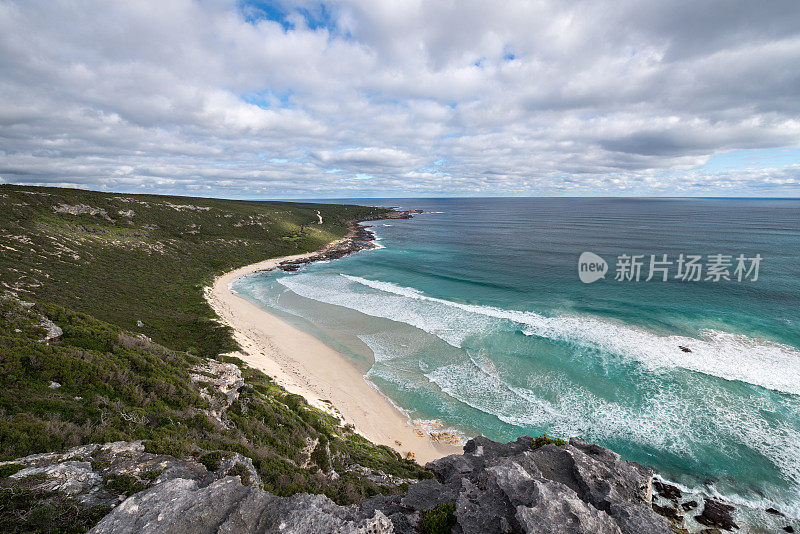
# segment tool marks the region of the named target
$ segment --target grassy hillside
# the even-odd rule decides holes
[[[243,371],[244,384],[233,402],[216,386],[214,366],[226,368],[200,357],[166,348],[116,326],[52,305],[27,305],[7,293],[0,293],[0,462],[35,453],[65,450],[76,445],[124,440],[145,440],[146,451],[179,457],[194,456],[212,470],[226,456],[237,452],[251,459],[266,489],[281,496],[300,492],[323,493],[340,503],[358,502],[377,493],[394,493],[405,489],[404,480],[430,477],[430,473],[386,447],[373,445],[329,415],[308,405],[301,397],[287,393],[264,374],[235,361]],[[22,499],[30,509],[45,496],[21,495],[18,485],[10,487],[6,477],[14,472],[13,464],[4,466],[0,475],[0,525],[25,525],[5,515]],[[59,340],[44,344],[42,318],[48,318],[64,331]]]
[[[2,185],[0,189],[0,445],[0,462],[40,452],[63,451],[76,445],[124,440],[144,440],[147,452],[195,458],[212,471],[235,452],[250,458],[266,489],[281,496],[300,492],[323,493],[340,503],[358,502],[373,494],[401,492],[410,480],[429,477],[430,473],[386,447],[374,445],[298,397],[283,390],[262,373],[233,358],[219,355],[236,347],[227,328],[218,325],[201,292],[217,274],[264,258],[313,250],[346,234],[346,221],[385,211],[367,207],[263,202],[243,202],[176,197],[111,194],[73,190]],[[83,531],[99,519],[103,511],[82,505],[66,494],[36,489],[43,480],[8,479],[19,467],[9,463],[0,468],[0,526],[9,531]],[[128,494],[152,484],[152,480],[129,481]],[[49,326],[63,329],[61,337],[43,342]],[[233,389],[222,384],[233,376],[236,380]]]
[[[0,185],[0,286],[13,290],[28,300],[57,304],[148,336],[174,350],[184,350],[209,357],[235,348],[227,329],[216,323],[211,310],[202,297],[202,289],[216,274],[270,257],[310,251],[346,234],[346,220],[386,211],[379,208],[317,204],[236,201],[181,197],[104,193],[70,189]],[[318,224],[317,210],[324,220]],[[137,328],[137,320],[145,325]]]

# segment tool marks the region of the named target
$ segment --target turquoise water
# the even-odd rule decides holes
[[[626,458],[654,467],[661,476],[706,494],[720,493],[741,506],[749,520],[770,526],[758,511],[772,505],[796,519],[800,513],[800,200],[664,199],[415,199],[367,202],[376,205],[398,205],[433,211],[410,220],[372,223],[383,248],[308,267],[296,273],[254,274],[234,282],[235,291],[306,329],[355,360],[371,381],[415,419],[437,421],[471,436],[478,433],[503,442],[524,435],[580,436],[611,448]],[[757,281],[644,282],[650,253],[674,260],[681,254],[762,255]],[[606,278],[592,284],[581,284],[576,273],[579,254],[591,250],[610,263]],[[614,281],[615,262],[620,254],[645,254],[645,265],[641,282]]]

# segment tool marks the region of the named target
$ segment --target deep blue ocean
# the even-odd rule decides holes
[[[419,208],[430,212],[405,220],[372,222],[381,248],[305,268],[296,273],[257,273],[234,282],[235,291],[317,336],[361,365],[366,377],[415,419],[504,442],[523,435],[581,436],[615,450],[625,458],[653,467],[660,476],[704,495],[721,494],[740,507],[739,519],[771,529],[780,525],[760,512],[772,505],[793,518],[800,518],[800,200],[710,199],[429,199],[353,200],[348,203]],[[578,279],[578,257],[589,250],[609,263],[605,278],[587,285]],[[642,256],[641,280],[614,280],[619,256]],[[675,279],[679,255],[701,255],[700,281]],[[729,280],[706,280],[709,256],[730,257]],[[747,268],[758,254],[761,258],[756,281],[752,270],[737,281],[737,257],[742,254]],[[651,254],[660,260],[667,254],[667,282],[660,271],[648,282]]]

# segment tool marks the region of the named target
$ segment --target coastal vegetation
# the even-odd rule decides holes
[[[143,195],[124,195],[62,189],[0,186],[0,233],[3,250],[0,267],[0,462],[32,454],[64,450],[83,444],[142,440],[147,453],[194,458],[211,472],[232,456],[249,460],[264,489],[283,497],[301,492],[322,493],[341,504],[361,502],[369,496],[402,492],[412,482],[432,474],[385,446],[375,446],[334,417],[307,404],[303,398],[286,392],[267,376],[225,353],[237,348],[227,328],[216,321],[202,294],[215,275],[265,258],[314,250],[346,234],[348,220],[382,214],[385,210],[355,206],[245,202]],[[66,531],[84,531],[108,510],[79,505],[57,492],[36,490],[32,480],[11,479],[22,465],[10,463],[0,466],[0,523],[5,531],[35,530],[42,524],[62,525]],[[158,476],[155,470],[149,475],[109,477],[104,487],[126,496],[142,490]],[[247,484],[255,481],[241,461],[228,470]],[[76,458],[101,470],[100,460]],[[236,383],[225,384],[224,373]]]
[[[424,534],[450,534],[452,527],[456,524],[455,511],[456,507],[455,503],[444,503],[421,513],[420,522],[420,528]]]
[[[360,502],[369,496],[402,492],[413,480],[429,478],[432,474],[388,448],[372,444],[328,414],[308,405],[303,398],[286,392],[264,374],[231,357],[219,356],[223,371],[235,362],[242,374],[237,397],[232,401],[211,385],[219,380],[205,358],[166,348],[141,335],[135,335],[109,323],[50,304],[31,304],[6,294],[0,297],[0,365],[0,462],[31,454],[65,450],[82,444],[144,440],[145,452],[195,458],[210,471],[218,470],[222,461],[237,454],[250,459],[266,490],[285,497],[300,492],[323,493],[339,504]],[[22,465],[13,462],[0,466],[0,516],[37,500],[28,495],[32,490],[7,483]],[[158,473],[142,473],[138,479],[121,475],[105,481],[106,487],[128,496],[145,488]],[[53,321],[63,332],[57,341],[42,342],[44,320]],[[39,500],[48,503],[48,518],[65,504],[51,492],[40,492]],[[250,483],[248,470],[237,464],[228,474],[239,475],[244,483]],[[96,508],[78,507],[96,520]],[[95,468],[103,468],[102,462],[73,457],[73,461],[92,461]]]
[[[346,221],[386,213],[386,209],[363,206],[278,202],[260,202],[95,192],[86,190],[0,185],[0,286],[15,291],[27,300],[57,304],[145,335],[170,348],[208,357],[236,349],[228,328],[219,324],[203,296],[203,287],[208,286],[216,275],[266,258],[312,251],[347,234]]]
[[[554,438],[544,435],[533,438],[531,445],[531,449],[535,450],[545,445],[552,444],[552,445],[561,446],[567,445],[567,441],[559,438]]]

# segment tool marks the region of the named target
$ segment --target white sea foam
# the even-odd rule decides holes
[[[755,400],[750,399],[751,406],[729,412],[710,407],[687,405],[678,392],[653,387],[657,392],[643,406],[629,407],[605,400],[571,383],[557,383],[558,377],[548,377],[558,395],[558,401],[548,401],[527,388],[512,385],[503,380],[491,360],[479,353],[468,352],[469,359],[441,365],[424,373],[427,379],[436,384],[446,393],[459,401],[515,426],[547,426],[564,435],[590,433],[598,437],[630,436],[640,442],[677,451],[692,449],[685,440],[693,433],[690,427],[700,417],[714,421],[724,420],[727,428],[742,428],[740,443],[774,443],[778,440],[788,445],[777,450],[767,445],[760,452],[791,472],[794,461],[782,455],[800,451],[790,444],[793,438],[790,429],[776,434],[774,428],[762,428],[750,416],[754,412]],[[531,322],[531,314],[448,302],[444,306],[416,289],[368,280],[368,285],[389,294],[360,293],[337,276],[304,280],[297,275],[282,279],[282,283],[301,295],[357,310],[370,315],[407,323],[437,336],[455,346],[480,322],[485,331],[492,325],[486,321],[510,315]],[[411,340],[387,339],[373,335],[360,337],[372,348],[376,361],[398,366],[395,362],[416,354],[420,347]],[[562,335],[565,326],[554,319],[550,336]],[[729,406],[741,401],[731,395],[725,402]],[[343,278],[365,286],[356,276]],[[693,387],[711,387],[699,379]],[[472,308],[468,314],[457,313],[464,307]],[[385,369],[381,369],[382,377],[392,379]],[[415,306],[408,299],[419,302],[422,306]],[[408,374],[404,370],[402,380],[408,380]],[[709,397],[720,392],[708,391]],[[649,380],[645,373],[640,380]],[[575,328],[580,324],[566,323]],[[537,315],[536,320],[547,319]]]
[[[704,331],[699,338],[660,335],[646,330],[598,318],[571,316],[549,317],[534,313],[460,303],[431,297],[416,289],[380,281],[330,273],[306,273],[278,279],[283,286],[304,297],[355,310],[365,314],[411,325],[437,337],[458,349],[459,357],[437,362],[414,377],[411,361],[418,359],[420,346],[413,336],[361,337],[375,352],[377,374],[405,390],[424,386],[419,380],[428,380],[451,398],[509,424],[524,427],[543,427],[558,435],[583,435],[600,442],[623,438],[695,461],[710,450],[737,459],[744,448],[754,450],[774,465],[791,487],[800,487],[800,430],[782,421],[762,416],[777,409],[788,411],[791,419],[800,416],[796,397],[775,397],[763,389],[742,396],[740,390],[723,388],[709,381],[707,375],[745,382],[793,394],[800,394],[800,352],[788,346],[719,331]],[[486,354],[462,348],[467,337],[489,333],[498,329],[522,331],[526,334],[574,347],[577,354],[590,352],[595,358],[608,358],[612,365],[633,361],[645,364],[633,369],[641,390],[650,393],[634,402],[603,398],[565,375],[537,376],[538,384],[520,385],[518,378],[510,381]],[[678,380],[663,380],[665,373],[677,367],[699,372],[687,373]],[[679,345],[691,347],[692,353],[681,352]]]
[[[715,330],[703,330],[699,339],[681,336],[662,336],[644,329],[586,316],[570,316],[548,317],[535,313],[460,303],[427,296],[418,290],[386,282],[369,280],[359,277],[341,275],[348,279],[376,290],[414,300],[440,304],[444,307],[459,309],[472,314],[519,323],[525,335],[535,336],[634,358],[649,366],[662,367],[680,367],[730,380],[737,380],[792,394],[800,394],[800,351],[785,345]],[[691,353],[681,351],[680,346],[690,347]]]
[[[734,456],[738,447],[751,448],[775,465],[792,487],[800,487],[800,433],[786,424],[769,424],[761,415],[762,407],[757,397],[742,397],[728,391],[718,390],[700,380],[692,381],[686,384],[664,384],[659,393],[642,400],[640,405],[622,404],[602,399],[579,385],[556,380],[551,384],[558,393],[555,400],[547,401],[525,387],[511,386],[492,367],[471,356],[469,363],[443,366],[425,375],[446,393],[471,407],[496,417],[506,423],[521,427],[545,427],[554,434],[567,436],[582,435],[598,441],[615,440],[622,436],[631,441],[692,459],[698,446],[711,447],[723,455]],[[690,403],[680,389],[691,388],[698,398],[712,399],[701,403]],[[642,380],[658,380],[651,376]]]

